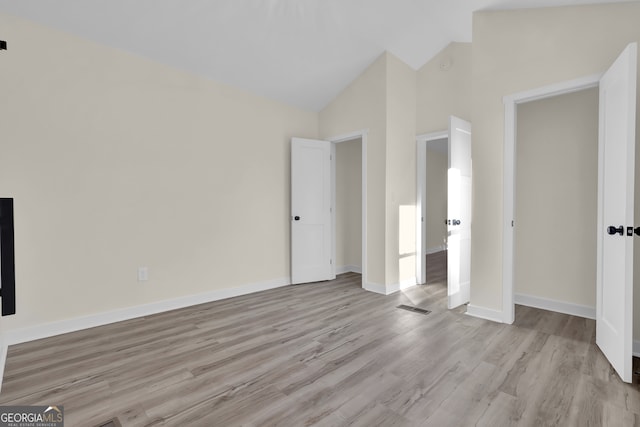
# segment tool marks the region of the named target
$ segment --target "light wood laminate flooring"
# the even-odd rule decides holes
[[[500,324],[464,315],[464,309],[446,310],[446,287],[441,283],[417,286],[387,297],[360,289],[360,275],[347,273],[330,282],[290,286],[72,333],[9,347],[0,404],[64,405],[67,426],[96,426],[115,418],[124,426],[516,426],[640,426],[640,392],[638,387],[622,383],[594,343],[594,321],[541,310],[517,306],[515,325]],[[401,303],[432,310],[427,316],[396,308]]]

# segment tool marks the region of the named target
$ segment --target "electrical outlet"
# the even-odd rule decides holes
[[[146,267],[139,267],[138,270],[138,281],[147,281],[148,279],[148,268]]]

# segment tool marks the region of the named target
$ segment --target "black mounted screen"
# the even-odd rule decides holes
[[[0,198],[0,272],[2,316],[15,314],[15,276],[14,221],[13,198]]]

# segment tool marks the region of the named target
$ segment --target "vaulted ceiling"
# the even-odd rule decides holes
[[[452,41],[471,42],[472,13],[477,10],[536,7],[613,2],[617,0],[54,0],[0,0],[0,11],[41,23],[93,41],[129,52],[305,109],[320,110],[382,53],[387,50],[415,69],[419,68]],[[2,33],[0,27],[0,39],[10,39]]]

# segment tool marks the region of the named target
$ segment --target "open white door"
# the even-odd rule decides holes
[[[449,126],[449,158],[448,181],[448,212],[447,267],[448,305],[449,309],[468,303],[470,299],[470,262],[471,230],[471,174],[472,170],[471,153],[471,124],[459,118],[451,116]]]
[[[292,138],[291,153],[291,279],[293,284],[320,281],[333,279],[331,264],[332,240],[331,213],[331,142],[298,138]]]
[[[633,266],[633,233],[634,203],[635,143],[637,44],[633,43],[626,48],[600,80],[599,91],[599,170],[598,193],[597,278],[596,342],[624,382],[632,381]]]

